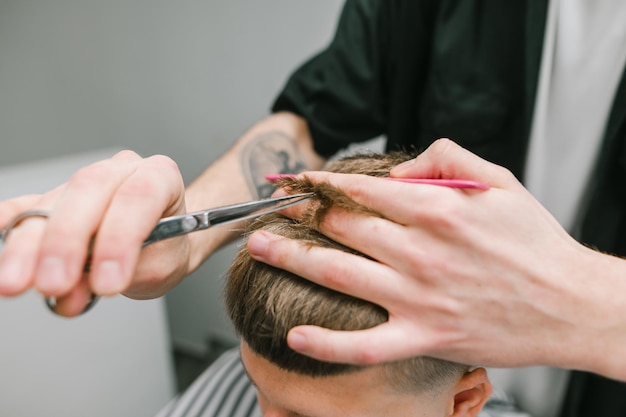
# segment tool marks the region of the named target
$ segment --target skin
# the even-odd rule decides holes
[[[256,388],[259,406],[264,417],[313,417],[338,416],[381,417],[385,416],[408,417],[465,417],[476,416],[491,394],[492,388],[484,369],[477,369],[466,374],[449,387],[444,387],[436,392],[411,393],[394,391],[386,382],[383,370],[378,366],[369,367],[359,372],[319,378],[310,377],[291,372],[284,371],[253,352],[246,343],[241,342],[241,359],[245,369]]]

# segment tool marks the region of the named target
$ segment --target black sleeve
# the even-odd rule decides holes
[[[272,108],[272,112],[289,111],[299,115],[307,120],[313,139],[316,152],[323,156],[327,157],[351,143],[368,140],[383,133],[386,125],[386,96],[383,69],[384,54],[386,38],[386,23],[384,7],[388,0],[347,0],[342,11],[334,39],[326,49],[306,62],[292,74],[283,90],[276,99]]]

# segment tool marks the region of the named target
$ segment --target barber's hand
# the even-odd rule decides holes
[[[447,140],[439,140],[415,160],[395,168],[391,175],[397,177],[463,179],[481,181],[492,186],[488,191],[454,189],[437,186],[393,182],[365,176],[313,172],[304,174],[316,181],[327,181],[344,190],[356,201],[381,214],[382,218],[353,214],[331,209],[321,225],[321,231],[333,239],[368,255],[376,261],[334,250],[307,246],[266,232],[257,232],[249,238],[248,248],[255,259],[290,271],[320,284],[381,305],[390,313],[388,322],[365,331],[339,332],[311,326],[300,326],[289,331],[288,342],[293,349],[321,360],[367,364],[419,355],[427,355],[476,365],[513,366],[544,364],[582,369],[596,366],[586,361],[585,352],[601,352],[606,341],[603,331],[626,333],[622,325],[611,319],[620,305],[623,312],[623,294],[610,294],[619,279],[607,278],[606,311],[588,311],[585,307],[600,289],[589,290],[590,265],[597,265],[597,253],[576,243],[508,171],[481,159]],[[304,208],[300,205],[287,210],[286,214],[296,218]]]
[[[163,156],[143,158],[130,151],[124,151],[107,160],[101,161],[80,170],[65,184],[45,194],[20,197],[0,203],[0,230],[17,214],[29,210],[45,210],[51,213],[49,218],[28,218],[12,231],[0,255],[0,296],[15,296],[33,287],[43,295],[57,297],[57,313],[68,316],[79,315],[89,300],[91,293],[106,296],[121,293],[134,298],[150,298],[160,296],[177,283],[188,272],[189,242],[187,236],[159,242],[142,250],[142,244],[160,217],[179,214],[185,211],[184,186],[179,170],[173,161]],[[83,272],[91,239],[95,236],[90,273],[86,276]]]

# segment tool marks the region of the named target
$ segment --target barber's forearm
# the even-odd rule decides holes
[[[290,113],[277,113],[262,120],[249,129],[226,153],[210,166],[194,181],[187,187],[186,202],[188,211],[194,211],[213,206],[218,206],[268,197],[274,189],[265,181],[264,176],[269,173],[294,172],[305,170],[319,169],[325,161],[313,149],[311,137],[305,119]],[[191,235],[192,253],[190,261],[190,270],[196,269],[202,261],[217,249],[238,236],[238,225],[213,228],[209,231]]]

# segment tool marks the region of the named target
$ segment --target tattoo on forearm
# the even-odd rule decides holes
[[[306,169],[306,165],[298,152],[295,140],[281,132],[269,132],[260,135],[250,141],[245,147],[241,155],[241,162],[248,185],[252,193],[257,195],[260,198],[268,198],[276,188],[264,179],[267,174],[278,174],[297,173]]]

